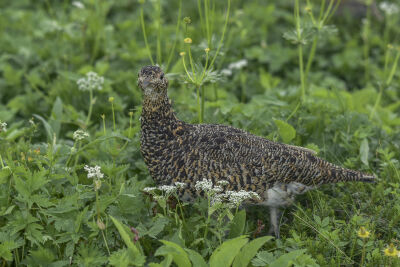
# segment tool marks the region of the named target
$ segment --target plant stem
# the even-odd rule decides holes
[[[225,19],[224,26],[221,38],[217,48],[217,50],[209,66],[209,69],[211,69],[221,48],[222,46],[223,41],[225,36],[226,31],[229,18],[230,10],[230,8],[231,0],[228,0],[228,5]]]
[[[140,17],[142,29],[145,44],[148,54],[148,55],[152,65],[154,65],[154,62],[152,57],[151,50],[148,43],[147,36],[145,28],[144,20],[143,7],[141,7],[140,12]]]
[[[201,109],[200,98],[200,87],[198,84],[196,87],[197,102],[198,112],[198,117],[199,123],[202,123]]]
[[[318,36],[315,36],[313,42],[310,52],[310,54],[308,58],[305,73],[305,79],[309,78],[308,77],[309,71],[311,67],[316,51],[317,44],[318,40]]]
[[[114,109],[113,102],[111,102],[112,106],[112,110],[113,122],[113,128],[115,132],[116,130],[115,117],[115,113]]]
[[[181,16],[182,4],[182,0],[179,0],[179,5],[178,18],[176,27],[175,32],[175,39],[173,43],[173,45],[170,51],[165,69],[165,70],[167,73],[173,56],[174,54],[175,49],[178,37],[179,30],[180,26]],[[187,25],[186,26],[187,28]]]
[[[365,239],[363,239],[363,243],[362,252],[360,266],[363,266],[365,257]]]
[[[90,98],[89,109],[85,125],[86,129],[87,128],[89,124],[92,112],[93,100],[93,93],[92,89],[89,90],[90,96]]]
[[[158,0],[157,15],[157,63],[161,65],[162,61],[162,57],[161,42],[161,0]]]
[[[392,81],[397,68],[398,63],[400,56],[400,50],[398,50],[393,64],[391,70],[391,71],[388,78],[386,82],[387,87],[388,86],[390,85]]]
[[[204,119],[204,111],[205,97],[204,86],[201,86],[201,107],[200,111],[201,109],[200,119],[200,123],[203,123]]]

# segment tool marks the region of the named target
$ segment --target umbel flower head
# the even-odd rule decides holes
[[[104,77],[98,75],[97,73],[93,72],[88,72],[85,78],[82,78],[77,81],[77,83],[79,90],[85,91],[98,90],[102,90],[103,85],[104,81]]]
[[[97,165],[95,167],[91,167],[87,165],[85,165],[84,168],[88,173],[87,176],[87,178],[101,179],[105,176],[103,175],[105,174],[101,173],[101,167]]]
[[[385,255],[390,257],[394,257],[398,256],[399,251],[397,249],[393,244],[392,242],[384,251],[384,253]]]
[[[359,231],[357,233],[360,238],[368,238],[370,236],[370,232],[365,229],[365,227],[360,227]]]
[[[90,136],[89,135],[87,132],[86,132],[80,129],[76,130],[73,134],[73,139],[77,141],[79,141],[84,139]]]
[[[7,123],[0,121],[0,132],[6,132],[7,131],[7,127],[6,129],[7,126]]]

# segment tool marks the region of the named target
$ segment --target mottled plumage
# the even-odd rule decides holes
[[[303,193],[318,185],[343,181],[374,181],[374,176],[364,174],[360,172],[343,168],[332,164],[315,156],[315,152],[309,149],[273,142],[269,140],[229,126],[210,124],[189,124],[177,119],[167,95],[168,82],[161,69],[156,66],[146,66],[139,72],[138,83],[144,94],[141,122],[141,151],[151,175],[157,184],[168,185],[178,181],[189,185],[182,194],[182,199],[192,199],[196,194],[194,187],[195,183],[205,178],[212,180],[214,184],[219,180],[225,180],[230,181],[225,190],[243,190],[257,192],[261,198],[258,203],[271,207],[271,225],[275,235],[279,237],[278,216],[278,208],[292,203],[295,195]]]

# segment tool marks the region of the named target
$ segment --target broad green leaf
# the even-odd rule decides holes
[[[278,132],[280,136],[285,143],[287,143],[291,141],[295,138],[296,134],[296,131],[291,125],[284,121],[280,120],[274,120],[275,123],[278,129]]]
[[[233,267],[237,267],[248,266],[250,262],[255,256],[256,255],[258,250],[267,242],[273,238],[272,236],[264,236],[251,241],[242,248],[240,252],[235,258],[234,262],[233,263]]]
[[[269,265],[269,267],[286,267],[291,266],[291,262],[301,255],[305,253],[306,251],[306,249],[302,249],[298,250],[295,250],[288,253],[282,255],[276,260]]]
[[[54,103],[53,107],[49,121],[49,123],[54,132],[57,138],[59,135],[59,134],[61,126],[61,122],[63,111],[63,103],[60,97],[57,97]]]
[[[47,138],[50,143],[53,143],[54,133],[54,131],[51,126],[42,116],[35,114],[33,114],[33,116],[40,120],[43,124],[45,128],[47,134]]]
[[[193,266],[196,267],[206,267],[208,266],[206,262],[201,255],[197,252],[193,250],[185,248],[184,250],[187,252],[189,257],[191,261]]]
[[[112,216],[110,216],[113,222],[121,236],[123,240],[129,249],[135,256],[135,261],[136,265],[141,266],[143,265],[145,260],[145,256],[141,255],[140,251],[139,250],[136,246],[131,239],[129,234],[125,226]]]
[[[244,229],[246,221],[246,214],[245,210],[240,210],[234,217],[231,223],[230,227],[229,238],[231,239],[239,236],[243,234]]]
[[[164,248],[162,248],[162,247],[157,250],[155,255],[163,255],[165,256],[169,254],[173,257],[173,261],[179,266],[177,267],[188,267],[192,266],[187,253],[182,247],[175,243],[165,240],[159,240],[164,244]]]
[[[369,150],[369,144],[367,139],[366,138],[362,140],[360,147],[360,156],[361,162],[367,166],[369,166],[368,158]]]
[[[241,236],[236,238],[228,240],[223,243],[218,247],[216,249],[211,256],[209,262],[210,267],[230,267],[234,259],[237,255],[242,247],[248,242],[248,238],[245,236]]]

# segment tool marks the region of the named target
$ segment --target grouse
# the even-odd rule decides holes
[[[138,74],[138,85],[141,89],[143,94],[143,101],[141,119],[141,153],[152,177],[158,185],[172,185],[176,182],[184,182],[187,186],[181,194],[182,200],[191,200],[196,196],[195,183],[205,178],[210,180],[214,183],[226,179],[229,183],[224,190],[242,190],[256,192],[260,197],[259,204],[270,207],[270,232],[279,238],[279,208],[290,205],[294,200],[295,195],[301,194],[321,184],[345,181],[351,181],[374,182],[375,176],[366,174],[334,165],[316,156],[314,151],[300,147],[274,142],[239,129],[228,126],[216,124],[190,124],[180,120],[176,116],[171,106],[171,102],[167,95],[168,81],[160,66],[144,66]]]

